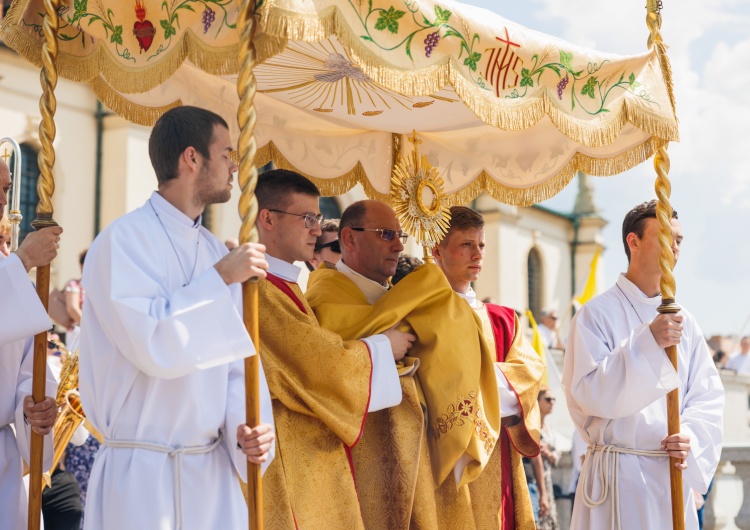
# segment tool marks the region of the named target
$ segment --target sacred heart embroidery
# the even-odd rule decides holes
[[[150,47],[156,34],[156,30],[151,21],[145,20],[146,14],[146,10],[142,0],[136,0],[135,5],[135,9],[137,20],[134,24],[133,31],[134,35],[138,41],[141,51],[147,51]]]

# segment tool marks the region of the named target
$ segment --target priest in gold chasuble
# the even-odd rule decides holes
[[[343,341],[339,335],[321,327],[296,282],[300,269],[292,263],[311,259],[320,227],[317,187],[303,177],[290,171],[274,170],[260,176],[256,192],[260,204],[257,225],[261,243],[266,246],[269,271],[259,288],[261,356],[272,399],[276,430],[276,457],[263,477],[265,529],[364,530],[355,475],[351,465],[351,451],[360,440],[368,413],[399,404],[401,400],[401,388],[394,360],[402,358],[414,337],[394,329],[359,340]]]
[[[377,462],[377,445],[370,449],[366,443],[354,450],[355,471],[366,467],[372,495],[387,502],[362,504],[367,528],[379,528],[379,520],[399,520],[398,528],[416,527],[450,529],[501,528],[501,500],[499,459],[497,442],[501,417],[497,376],[494,365],[496,354],[485,340],[480,318],[451,288],[441,271],[433,265],[422,266],[388,291],[387,277],[392,274],[401,245],[392,241],[401,234],[394,212],[382,203],[364,201],[351,206],[341,219],[342,261],[334,268],[320,270],[312,275],[307,295],[322,325],[350,338],[405,320],[419,337],[409,356],[421,360],[415,376],[416,387],[423,392],[427,412],[422,436],[427,437],[428,447],[421,450],[419,464],[430,458],[433,478],[430,488],[426,488],[427,476],[419,465],[411,467],[411,475],[405,475],[404,452],[394,452],[388,462],[384,456]],[[403,439],[396,433],[400,420],[391,408],[387,418],[381,413],[370,418],[364,435],[368,441],[372,434],[388,439],[378,444],[398,448]],[[390,489],[395,482],[406,492],[395,498]],[[411,512],[411,521],[396,516]],[[401,409],[408,401],[406,390]]]

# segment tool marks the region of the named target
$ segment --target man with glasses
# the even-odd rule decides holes
[[[311,273],[324,263],[329,263],[334,266],[341,259],[341,252],[338,238],[339,224],[339,219],[326,219],[321,222],[320,226],[322,234],[317,237],[315,247],[313,258],[305,262],[308,269]]]
[[[296,282],[300,271],[293,262],[310,260],[313,256],[317,238],[321,235],[319,193],[315,185],[297,173],[284,170],[271,170],[260,175],[256,191],[260,211],[256,223],[260,240],[266,247],[269,269],[266,280],[259,285],[261,352],[272,397],[277,433],[277,456],[264,477],[264,510],[266,526],[274,528],[300,528],[336,530],[364,530],[356,483],[350,461],[351,449],[359,442],[369,413],[399,404],[402,396],[395,362],[403,357],[414,339],[413,335],[390,329],[380,334],[343,342],[340,336],[321,327]],[[363,499],[371,494],[361,490]]]
[[[402,319],[413,329],[418,339],[401,369],[404,398],[401,405],[379,413],[368,420],[362,444],[355,449],[353,456],[359,484],[372,493],[363,502],[363,514],[369,528],[410,529],[446,529],[484,527],[474,513],[487,513],[481,506],[491,506],[493,498],[499,498],[499,479],[482,490],[485,497],[472,499],[469,488],[483,480],[500,431],[500,407],[494,366],[495,354],[482,338],[481,322],[464,300],[453,291],[445,275],[434,265],[419,267],[392,288],[387,280],[394,274],[406,238],[392,209],[378,201],[364,201],[351,205],[342,215],[340,231],[342,258],[335,270],[322,269],[311,275],[307,295],[322,324],[347,335],[357,329],[356,318],[367,328],[387,325]],[[500,522],[496,512],[493,520]]]

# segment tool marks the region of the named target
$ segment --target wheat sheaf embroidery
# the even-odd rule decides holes
[[[436,440],[456,426],[460,427],[464,425],[469,421],[472,425],[474,430],[484,444],[486,453],[490,454],[494,448],[496,442],[495,438],[491,435],[478,402],[476,391],[470,391],[467,398],[459,396],[455,404],[449,405],[447,413],[440,416],[437,420],[432,430]]]

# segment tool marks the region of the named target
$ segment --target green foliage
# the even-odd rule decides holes
[[[398,31],[399,25],[398,20],[405,15],[404,11],[397,10],[392,6],[387,10],[381,10],[380,15],[375,24],[375,29],[380,31],[387,30],[395,35]]]
[[[560,50],[560,62],[567,70],[572,72],[573,69],[572,66],[573,55],[572,52],[567,52],[563,50]]]
[[[87,13],[87,0],[74,0],[74,14],[72,18],[68,18],[68,23],[72,25],[76,22],[84,17]]]
[[[473,71],[477,71],[477,64],[481,59],[482,55],[477,52],[473,52],[465,59],[463,64],[469,67]]]
[[[522,77],[520,84],[521,87],[526,87],[524,86],[532,87],[534,86],[534,82],[531,76],[529,69],[523,67],[521,75]]]
[[[176,35],[176,30],[172,24],[167,19],[163,19],[159,21],[161,26],[164,30],[164,40],[169,39],[171,35]]]
[[[434,25],[439,25],[446,24],[449,20],[452,14],[449,10],[445,10],[438,6],[435,6],[435,13],[436,19],[435,17]]]
[[[595,89],[598,84],[597,78],[595,76],[591,76],[587,81],[583,88],[581,90],[581,95],[588,95],[591,99],[595,99]]]
[[[112,43],[116,43],[120,45],[124,44],[123,43],[122,35],[123,27],[120,25],[114,27],[113,32],[110,38],[110,42]]]

